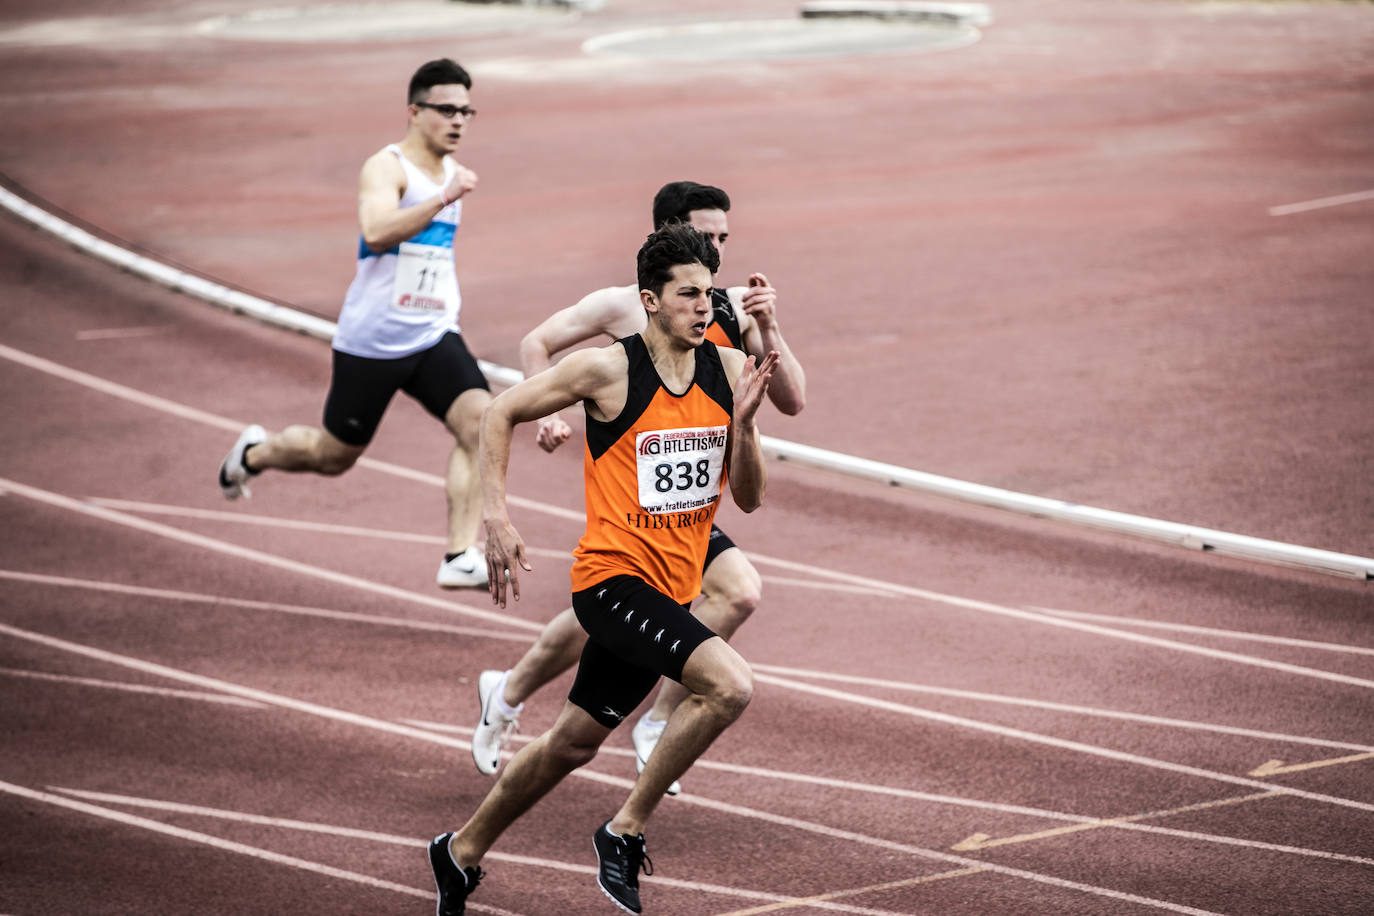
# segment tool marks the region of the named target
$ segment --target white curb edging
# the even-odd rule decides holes
[[[761,442],[769,458],[1036,517],[1041,517],[1183,547],[1355,579],[1374,580],[1374,559],[1284,543],[1038,497],[904,468],[763,435]],[[57,217],[0,187],[0,206],[34,226],[48,232],[82,252],[158,284],[236,313],[247,315],[265,323],[327,341],[332,340],[336,323],[267,301],[196,276],[105,241]],[[524,378],[520,371],[479,360],[480,366],[489,379],[510,386]]]

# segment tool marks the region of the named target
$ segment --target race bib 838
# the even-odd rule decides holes
[[[655,514],[688,511],[713,504],[719,499],[728,432],[728,426],[717,426],[640,432],[636,438],[637,474],[640,506],[648,513]]]

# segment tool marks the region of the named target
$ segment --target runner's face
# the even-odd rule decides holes
[[[470,122],[468,118],[459,112],[448,118],[432,108],[411,104],[409,109],[412,128],[417,130],[429,146],[441,155],[454,152]],[[424,100],[429,105],[441,106],[446,105],[456,108],[466,108],[472,106],[468,89],[459,83],[432,86]]]
[[[705,235],[717,251],[717,255],[723,259],[723,251],[728,234],[728,223],[725,211],[718,209],[703,209],[690,211],[688,215],[688,224]]]
[[[705,339],[705,332],[712,315],[710,293],[712,282],[711,272],[701,263],[678,265],[673,268],[671,278],[664,286],[661,294],[654,298],[658,308],[653,317],[665,333],[691,347],[698,347]]]

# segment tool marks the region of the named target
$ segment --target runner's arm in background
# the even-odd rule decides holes
[[[520,343],[521,370],[528,379],[550,367],[556,354],[578,344],[604,335],[613,340],[641,331],[647,322],[637,292],[633,287],[607,287],[589,294],[574,304],[555,313],[526,335]],[[552,452],[571,436],[571,427],[555,412],[540,420],[537,430],[537,443],[547,452]]]
[[[359,176],[359,227],[364,242],[373,252],[383,252],[411,238],[425,228],[446,205],[440,196],[450,204],[477,186],[477,175],[460,165],[440,194],[407,208],[397,208],[406,186],[405,172],[396,156],[385,149],[369,158],[364,164]]]
[[[728,292],[736,307],[737,313],[746,317],[742,328],[745,350],[760,360],[771,350],[779,353],[779,362],[768,389],[768,396],[778,410],[787,415],[796,415],[805,407],[806,385],[804,371],[783,338],[776,316],[776,293],[762,273],[750,274],[748,287],[732,287]]]

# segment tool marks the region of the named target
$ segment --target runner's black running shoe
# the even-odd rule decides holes
[[[464,916],[466,898],[478,885],[485,874],[477,867],[459,868],[454,862],[449,850],[449,842],[453,834],[445,833],[435,838],[429,845],[428,851],[438,893],[436,916]]]
[[[605,894],[623,910],[636,914],[641,913],[638,876],[641,868],[646,876],[653,873],[652,863],[646,853],[645,841],[642,834],[635,836],[617,835],[610,832],[610,821],[606,821],[594,834],[594,846],[599,862],[598,884]]]

